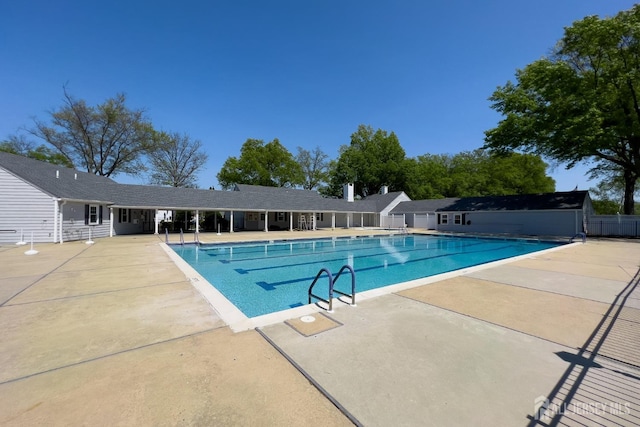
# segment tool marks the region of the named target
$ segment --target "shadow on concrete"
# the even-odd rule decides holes
[[[562,351],[555,354],[570,364],[556,385],[547,396],[539,396],[534,403],[534,416],[529,415],[528,427],[541,426],[574,425],[619,425],[640,426],[640,309],[625,306],[627,303],[640,297],[640,269],[613,302],[595,329],[582,347],[574,354]]]

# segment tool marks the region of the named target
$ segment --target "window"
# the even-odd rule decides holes
[[[460,214],[454,214],[454,224],[459,225],[463,224],[462,223],[462,215]]]
[[[316,213],[316,220],[319,221],[323,221],[323,213]]]
[[[119,209],[119,222],[123,222],[125,223],[130,221],[130,216],[129,209],[121,209],[123,208]]]
[[[276,221],[282,222],[287,220],[287,217],[286,212],[277,212],[276,215]]]
[[[247,215],[247,221],[258,221],[259,219],[259,214],[256,212],[248,212]]]
[[[89,209],[88,222],[89,225],[96,225],[99,223],[98,206],[96,205],[89,205]]]
[[[438,224],[442,224],[444,225],[448,224],[448,214],[438,214]]]

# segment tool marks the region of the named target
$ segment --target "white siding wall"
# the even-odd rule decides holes
[[[52,197],[44,193],[38,189],[0,168],[0,231],[0,244],[14,244],[20,240],[22,230],[24,230],[25,241],[30,242],[32,231],[34,242],[53,242],[54,209],[55,203]]]
[[[148,224],[148,228],[153,227],[152,221],[154,216],[153,211],[140,209],[126,209],[127,213],[123,218],[121,211],[125,210],[124,208],[114,208],[113,212],[114,214],[114,231],[116,235],[139,234],[145,232],[144,226],[146,221]],[[104,215],[104,219],[108,220],[109,212],[107,208]],[[125,219],[126,221],[122,223],[121,219]],[[164,232],[164,229],[158,231]],[[146,230],[150,232],[154,230]]]
[[[418,228],[431,229],[435,229],[436,225],[436,217],[435,213],[418,213],[414,214],[406,214],[407,222],[410,227]]]
[[[441,231],[510,234],[567,236],[571,237],[582,230],[582,212],[571,210],[559,210],[555,211],[511,211],[489,212],[467,212],[464,219],[471,224],[454,225],[454,213],[450,211],[447,225],[438,224],[437,229]]]
[[[102,224],[96,225],[85,225],[85,203],[75,203],[67,202],[62,206],[63,218],[63,228],[62,237],[63,241],[85,240],[89,240],[89,229],[91,229],[91,238],[109,237],[109,210],[107,206],[102,205],[102,211],[103,219]],[[101,205],[97,205],[99,210]]]

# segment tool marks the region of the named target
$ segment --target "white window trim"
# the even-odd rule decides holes
[[[88,225],[98,225],[99,223],[99,206],[97,205],[89,205]],[[95,221],[92,221],[92,216],[95,215]],[[91,213],[95,208],[95,214]]]

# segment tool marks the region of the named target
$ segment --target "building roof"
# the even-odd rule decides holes
[[[472,197],[425,200],[402,202],[391,211],[392,214],[463,211],[467,212],[476,211],[504,211],[527,210],[547,210],[582,209],[588,196],[588,191],[573,191],[569,192],[564,192],[518,195]]]
[[[126,184],[120,184],[108,178],[0,151],[0,166],[10,173],[31,184],[50,196],[64,200],[87,202],[97,202],[119,207],[171,209],[193,209],[208,210],[326,212],[361,213],[380,213],[404,192],[371,195],[363,199],[350,202],[344,199],[326,198],[314,191],[279,187],[268,187],[239,184],[235,186],[235,191],[227,191]],[[401,202],[389,212],[393,214],[445,211],[488,211],[582,209],[588,196],[587,190],[539,194],[438,199]]]
[[[323,198],[317,191],[284,187],[274,187],[254,185],[244,184],[234,184],[234,191],[238,191],[278,195],[283,194],[289,194],[293,195],[297,197],[302,197]]]
[[[588,197],[588,191],[572,191],[568,192],[562,192],[519,195],[472,197],[462,198],[438,209],[440,211],[502,211],[525,210],[570,210],[583,209],[585,202]]]
[[[183,209],[257,211],[337,212],[370,213],[378,212],[376,203],[369,201],[361,201],[349,202],[343,199],[326,198],[313,191],[287,188],[240,185],[236,186],[237,191],[227,191],[169,187],[146,185],[120,184],[108,178],[8,153],[0,152],[0,167],[29,183],[52,197],[68,200],[87,202],[97,202],[120,207],[172,209],[178,210]]]
[[[393,214],[414,213],[429,213],[437,211],[437,210],[450,205],[460,199],[458,198],[445,198],[441,199],[434,199],[410,201],[405,201],[400,203],[389,212]]]
[[[360,202],[371,203],[371,208],[378,212],[380,212],[405,192],[399,191],[397,192],[393,192],[382,194],[375,194],[368,196]]]
[[[99,189],[105,186],[119,185],[111,179],[93,174],[25,157],[4,152],[0,152],[0,166],[12,174],[28,182],[50,196],[63,199],[76,200],[110,202]]]

